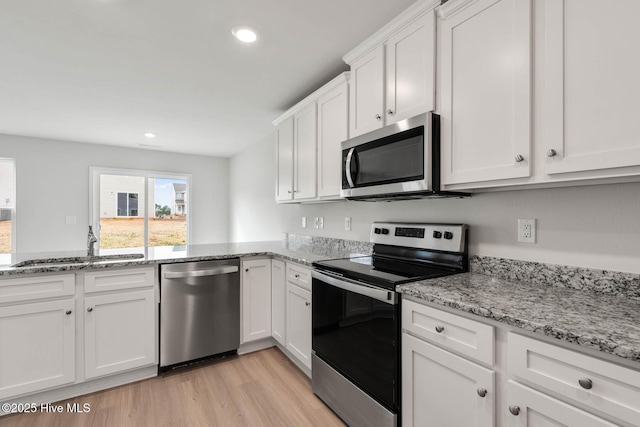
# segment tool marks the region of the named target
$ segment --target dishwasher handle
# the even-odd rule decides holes
[[[173,279],[195,277],[215,276],[218,275],[234,273],[239,271],[238,266],[222,266],[222,267],[207,269],[196,270],[177,272],[164,272],[163,277],[165,279]]]

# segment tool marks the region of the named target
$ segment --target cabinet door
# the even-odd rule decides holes
[[[351,64],[350,99],[350,124],[349,133],[351,138],[382,127],[384,123],[384,46],[380,46]]]
[[[336,198],[340,197],[341,179],[341,142],[348,139],[348,84],[344,83],[327,94],[318,99],[318,196],[324,198]]]
[[[309,369],[311,368],[311,292],[290,283],[287,283],[287,291],[286,300],[287,308],[286,321],[287,323],[286,348]]]
[[[272,323],[271,336],[282,345],[286,346],[285,336],[286,325],[285,321],[286,317],[286,283],[285,262],[278,260],[272,260],[271,271],[271,315]]]
[[[294,199],[298,200],[315,198],[317,193],[316,185],[317,135],[317,127],[316,104],[312,103],[302,111],[294,116],[294,140],[295,144],[294,153]]]
[[[445,16],[441,24],[441,82],[442,178],[443,184],[456,184],[530,176],[531,124],[531,0],[480,0],[450,16],[446,15],[447,7],[455,8],[457,2],[451,1],[444,6]]]
[[[279,125],[276,132],[277,138],[276,144],[277,149],[276,158],[277,162],[276,169],[276,201],[288,201],[293,199],[293,193],[294,135],[293,116]]]
[[[559,427],[563,426],[590,427],[612,427],[616,425],[555,399],[509,380],[506,389],[506,395],[509,413],[507,420],[507,427]]]
[[[27,304],[0,308],[0,399],[5,399],[20,395],[75,382],[75,299],[66,300]]]
[[[242,262],[241,290],[242,310],[242,343],[253,341],[271,336],[271,259],[262,259],[260,260],[251,260]]]
[[[637,24],[637,19],[640,14],[640,2],[633,0],[620,0],[608,3],[606,8],[598,0],[545,0],[544,5],[544,76],[545,88],[543,97],[544,127],[543,141],[546,151],[552,149],[557,154],[545,158],[544,171],[548,174],[559,174],[568,172],[589,171],[640,165],[640,105],[637,100],[637,95],[640,91],[640,63],[637,52],[640,29]]]
[[[157,333],[156,322],[157,305],[155,299],[155,293],[153,289],[141,291],[128,292],[106,295],[86,297],[84,303],[85,335],[85,377],[88,379],[157,363],[156,338]]]
[[[437,427],[444,426],[490,427],[494,426],[495,409],[494,372],[407,334],[402,334],[402,404],[403,426]]]
[[[435,61],[435,10],[431,11],[390,38],[386,44],[386,124],[394,123],[434,109]]]

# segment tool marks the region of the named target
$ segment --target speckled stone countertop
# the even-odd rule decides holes
[[[551,277],[548,283],[536,283],[472,272],[402,285],[397,288],[403,294],[527,330],[615,355],[630,360],[640,362],[640,299],[611,292],[607,293],[589,289],[580,289],[564,284],[566,278],[560,277],[556,284]]]
[[[194,261],[202,261],[229,258],[255,256],[274,256],[287,261],[291,261],[309,266],[315,261],[336,258],[342,258],[371,253],[371,245],[367,243],[325,238],[313,238],[304,239],[300,235],[278,241],[214,244],[156,247],[102,251],[99,255],[115,255],[122,254],[123,259],[111,259],[103,261],[72,262],[73,258],[87,255],[82,251],[21,254],[10,259],[10,264],[0,265],[0,276],[18,275],[40,273],[121,267]],[[13,267],[14,264],[36,259],[41,260],[54,261],[54,264],[44,265],[29,265],[22,267]],[[144,256],[138,259],[124,258],[136,253]]]

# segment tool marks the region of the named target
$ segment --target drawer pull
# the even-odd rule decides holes
[[[295,274],[294,276],[297,280],[300,276],[299,274]]]
[[[484,398],[487,394],[487,390],[484,388],[479,388],[477,389],[477,393],[480,397]]]
[[[510,405],[509,408],[508,407],[510,413],[516,416],[518,416],[520,412],[520,410],[519,406],[515,405]]]
[[[593,387],[593,383],[591,379],[587,378],[580,378],[578,381],[579,384],[582,388],[587,389],[587,390],[592,388]]]
[[[68,310],[64,313],[67,315],[71,315],[72,313],[72,311],[70,310]]]
[[[442,333],[444,330],[444,326],[438,325],[435,328],[436,332],[438,333]]]
[[[88,309],[87,307],[87,312],[92,312],[93,310],[92,306],[91,308],[90,306]]]

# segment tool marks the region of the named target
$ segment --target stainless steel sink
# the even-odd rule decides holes
[[[119,254],[115,255],[103,255],[93,256],[71,257],[59,258],[37,259],[23,261],[12,265],[12,267],[46,267],[62,265],[85,264],[104,262],[113,262],[125,260],[139,259],[144,258],[144,254]]]

